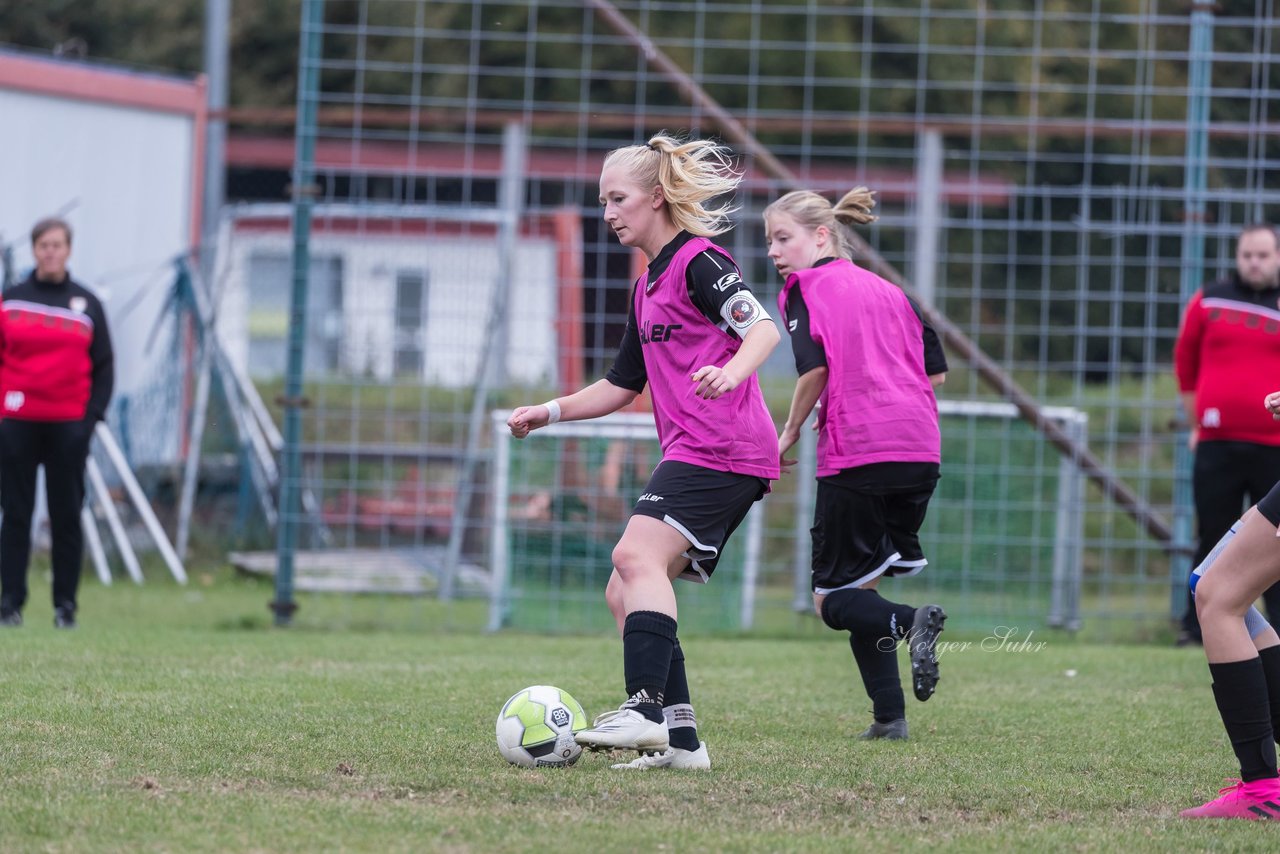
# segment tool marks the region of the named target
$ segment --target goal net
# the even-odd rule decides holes
[[[510,411],[493,412],[494,456],[491,477],[494,523],[490,557],[492,579],[489,630],[507,627],[549,633],[598,632],[615,625],[602,597],[612,568],[612,550],[625,527],[633,503],[661,456],[651,414],[617,413],[590,421],[559,423],[537,431],[525,440],[513,440],[505,424]],[[726,632],[749,627],[762,538],[761,505],[757,503],[726,548],[711,584],[678,583],[680,620],[700,631]]]

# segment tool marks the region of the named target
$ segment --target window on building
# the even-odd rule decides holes
[[[394,351],[394,368],[397,376],[423,377],[425,370],[425,342],[428,283],[426,270],[400,270],[396,277]]]

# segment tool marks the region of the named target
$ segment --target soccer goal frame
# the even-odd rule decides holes
[[[510,410],[495,410],[490,413],[494,452],[490,478],[491,494],[493,498],[493,528],[490,543],[489,563],[491,583],[487,629],[492,632],[503,628],[511,602],[509,536],[512,527],[510,518],[512,443],[516,441],[538,441],[542,439],[595,439],[657,442],[658,438],[652,415],[647,413],[615,413],[588,421],[562,422],[540,429],[524,440],[513,439],[507,426]],[[738,537],[744,541],[742,590],[739,616],[741,629],[750,629],[754,617],[756,584],[760,569],[764,528],[762,502],[756,502],[748,513]]]
[[[1083,571],[1084,507],[1087,478],[1076,460],[1060,452],[1058,466],[1050,587],[1050,605],[1046,620],[1047,626],[1075,631],[1081,627],[1080,609]],[[798,454],[793,550],[794,582],[793,610],[805,613],[812,608],[810,576],[810,538],[808,533],[812,518],[816,489],[816,433],[806,428],[801,433]],[[1013,402],[939,399],[938,405],[939,416],[1015,421],[1023,417]],[[1088,413],[1074,407],[1048,406],[1041,410],[1047,418],[1057,423],[1078,448],[1087,448]]]
[[[1047,625],[1072,631],[1080,629],[1086,476],[1075,459],[1059,453],[1053,509],[1052,557]],[[511,601],[509,540],[511,532],[510,505],[512,493],[512,441],[507,425],[508,410],[494,410],[490,414],[494,453],[490,476],[492,503],[492,535],[489,548],[490,596],[487,630],[496,631],[504,626]],[[816,434],[807,428],[800,435],[792,527],[793,610],[807,613],[812,607],[810,580],[810,533],[816,489]],[[537,441],[541,438],[623,440],[657,442],[652,416],[646,413],[616,413],[589,421],[560,423],[541,429],[524,441]],[[761,574],[765,523],[762,502],[753,506],[739,535],[745,541],[739,627],[749,629],[754,625],[757,582]],[[939,416],[1016,421],[1021,417],[1015,405],[1004,401],[939,400]],[[1074,407],[1046,407],[1042,410],[1081,448],[1087,447],[1088,414]]]

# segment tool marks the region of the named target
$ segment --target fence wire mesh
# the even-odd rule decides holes
[[[1087,446],[1106,470],[1185,536],[1188,507],[1175,493],[1178,406],[1170,355],[1187,289],[1186,241],[1202,241],[1205,279],[1227,271],[1241,225],[1278,219],[1275,110],[1280,78],[1272,47],[1279,28],[1273,0],[1221,3],[1215,13],[1166,0],[1095,2],[707,2],[426,2],[422,0],[328,0],[323,5],[311,243],[299,546],[331,550],[350,595],[312,594],[300,575],[301,617],[364,619],[360,603],[377,602],[372,619],[424,619],[421,607],[380,595],[402,582],[378,580],[395,563],[422,593],[436,591],[451,568],[467,574],[450,615],[471,614],[466,593],[484,594],[493,517],[488,409],[544,399],[604,375],[622,331],[636,260],[608,236],[598,215],[596,178],[605,152],[663,129],[723,139],[741,155],[746,177],[728,246],[767,305],[782,285],[764,255],[760,210],[792,182],[833,195],[863,184],[878,191],[880,221],[861,231],[873,251],[1037,401],[1087,415]],[[1093,484],[1066,500],[1057,491],[1060,452],[1032,431],[970,419],[945,423],[944,479],[925,542],[935,559],[925,578],[900,582],[903,597],[931,589],[971,625],[1050,622],[1053,571],[1046,524],[1063,500],[1078,501],[1083,532],[1071,561],[1083,574],[1077,617],[1087,632],[1144,639],[1167,632],[1181,568],[1168,549]],[[219,248],[227,266],[219,331],[272,400],[284,362],[289,260],[288,209],[243,207]],[[793,615],[797,538],[807,538],[793,481],[769,496],[757,610],[760,622],[804,630],[812,621]],[[984,374],[953,351],[943,401],[999,400]],[[776,419],[784,414],[793,372],[785,342],[761,371]],[[1193,103],[1207,104],[1207,158],[1196,160]],[[991,585],[961,583],[956,564],[990,569]],[[1211,32],[1208,55],[1193,52],[1193,27]],[[272,143],[260,130],[243,134],[242,152]],[[1191,161],[1203,169],[1203,187],[1189,179]],[[983,497],[997,483],[1003,498]]]

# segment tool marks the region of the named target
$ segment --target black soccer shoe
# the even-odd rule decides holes
[[[57,607],[54,611],[54,619],[53,623],[56,628],[63,629],[72,629],[76,628],[76,623],[74,611],[70,608],[64,607]]]
[[[940,678],[936,647],[938,636],[943,630],[946,614],[939,605],[924,605],[916,610],[912,627],[908,634],[914,695],[920,701],[926,701],[933,695],[936,685]]]
[[[883,723],[875,721],[857,737],[862,740],[908,740],[908,730],[906,720],[902,718]]]
[[[16,609],[0,609],[0,627],[20,627],[23,623],[22,615],[20,611]]]

